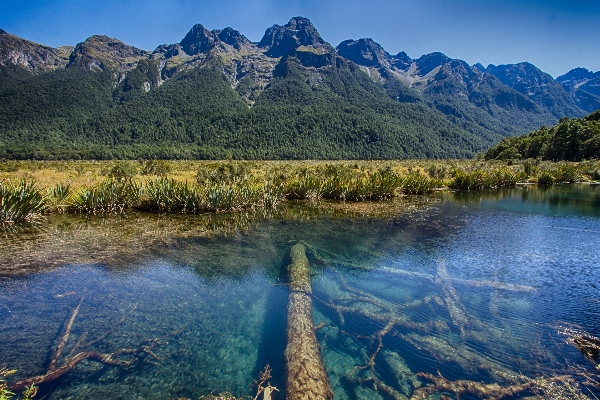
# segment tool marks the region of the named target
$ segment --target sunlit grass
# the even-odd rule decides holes
[[[551,162],[530,159],[521,161],[439,160],[342,161],[170,161],[157,160],[145,161],[0,161],[0,181],[2,185],[2,222],[34,220],[45,212],[118,213],[130,209],[170,213],[202,213],[273,207],[285,200],[310,200],[329,199],[339,201],[359,201],[380,200],[409,195],[426,195],[440,189],[465,190],[510,187],[522,183],[548,184],[600,180],[600,161],[586,161],[581,163]]]
[[[48,206],[47,200],[33,181],[20,180],[16,183],[10,181],[4,182],[0,182],[0,224],[28,221],[39,218]]]

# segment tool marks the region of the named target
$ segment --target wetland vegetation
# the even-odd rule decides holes
[[[466,190],[511,187],[519,183],[533,183],[546,184],[593,181],[600,179],[600,163],[593,161],[577,163],[553,163],[530,159],[520,162],[489,162],[458,160],[450,161],[326,162],[309,161],[303,162],[249,161],[194,162],[141,161],[137,163],[127,162],[82,162],[5,161],[0,164],[0,223],[32,221],[46,213],[116,213],[133,210],[174,213],[199,213],[273,207],[285,200],[312,200],[327,199],[345,201],[382,200],[404,195],[425,195],[441,189]]]

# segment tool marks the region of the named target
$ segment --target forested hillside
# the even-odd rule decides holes
[[[152,52],[141,50],[105,36],[93,36],[73,47],[52,48],[33,43],[0,30],[0,158],[21,159],[109,159],[113,158],[218,159],[231,157],[240,159],[363,159],[471,157],[504,138],[557,122],[561,108],[545,109],[542,90],[533,100],[502,82],[482,67],[471,66],[460,60],[453,60],[440,53],[432,53],[414,60],[402,52],[393,57],[373,40],[345,41],[336,49],[323,39],[307,18],[295,17],[283,26],[275,25],[267,30],[260,43],[253,43],[232,28],[210,31],[197,23],[179,43],[159,46]],[[582,114],[572,100],[566,111]],[[595,95],[589,94],[586,106],[593,107]],[[565,97],[576,91],[564,91]]]
[[[544,127],[522,136],[504,139],[501,143],[487,151],[484,159],[515,159],[538,158],[556,161],[560,160],[573,161],[580,161],[584,159],[600,159],[600,110],[582,118],[562,118],[556,126],[550,128]]]

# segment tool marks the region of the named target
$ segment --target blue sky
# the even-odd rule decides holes
[[[430,52],[440,51],[453,58],[461,58],[469,63],[500,64],[528,61],[555,77],[575,67],[582,67],[595,71],[600,70],[600,1],[526,0],[241,0],[194,1],[181,0],[0,0],[0,28],[29,40],[52,46],[73,45],[95,34],[105,34],[142,49],[152,50],[162,43],[178,43],[194,23],[200,23],[211,29],[232,26],[253,41],[259,41],[267,28],[274,24],[284,25],[292,16],[303,16],[310,19],[325,40],[335,46],[345,39],[372,38],[392,54],[405,50],[413,59]]]

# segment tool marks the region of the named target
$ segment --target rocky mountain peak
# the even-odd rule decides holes
[[[473,65],[472,64],[472,68],[478,71],[484,73],[486,68],[480,63],[479,62]]]
[[[411,65],[413,61],[408,55],[408,54],[403,51],[400,52],[392,57],[392,61],[391,61],[393,66],[399,69],[404,70],[408,69]]]
[[[496,66],[491,64],[486,68],[486,72],[491,74],[498,78],[503,84],[527,96],[539,105],[549,110],[554,116],[559,118],[565,115],[582,116],[583,112],[577,105],[574,98],[560,83],[553,79],[551,75],[542,71],[534,65],[528,62],[520,62],[522,63],[501,65]]]
[[[317,30],[307,18],[299,17],[294,17],[284,26],[275,25],[267,29],[262,39],[259,43],[259,48],[267,48],[266,54],[271,57],[280,57],[301,46],[306,46],[321,47],[330,52],[334,51],[333,47],[323,40]]]
[[[214,47],[215,38],[212,32],[207,29],[201,24],[195,24],[190,30],[179,44],[188,55],[196,55],[200,53],[205,53]]]
[[[529,62],[520,62],[522,63],[501,65],[496,66],[491,64],[486,68],[486,72],[495,76],[503,83],[511,87],[522,86],[524,89],[529,86],[536,84],[554,82],[554,79],[549,74],[545,73]]]
[[[32,42],[11,34],[3,30],[0,30],[0,65],[14,65],[34,73],[41,73],[48,72],[65,67],[68,61],[69,54],[61,49],[57,49]]]
[[[600,76],[600,72],[595,73],[585,68],[575,68],[563,75],[559,76],[556,80],[562,83],[571,84],[574,86],[577,82],[580,82],[587,79],[593,79],[595,75]]]
[[[187,54],[192,56],[208,52],[217,46],[222,42],[239,50],[244,46],[250,46],[251,42],[238,31],[228,27],[224,29],[217,29],[210,31],[201,24],[195,24],[192,28],[186,35],[179,44],[180,48]],[[156,50],[161,52],[161,49]]]
[[[434,70],[434,69],[452,60],[447,56],[440,52],[435,52],[428,54],[422,56],[415,61],[418,70],[420,75],[423,76]]]
[[[240,50],[244,46],[250,46],[252,43],[243,35],[238,31],[230,27],[228,27],[222,30],[214,30],[213,32],[222,42],[230,45],[234,47],[235,49]]]
[[[391,58],[390,54],[385,51],[381,45],[369,38],[364,38],[356,41],[351,39],[342,42],[337,46],[337,50],[340,55],[356,63],[356,64],[371,67],[381,65],[389,65]]]
[[[115,69],[121,71],[128,70],[134,67],[140,59],[146,58],[149,53],[145,51],[132,46],[127,45],[116,39],[101,35],[95,35],[76,45],[70,56],[69,66],[77,66],[89,70],[100,70]]]

